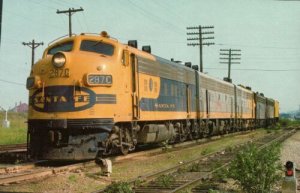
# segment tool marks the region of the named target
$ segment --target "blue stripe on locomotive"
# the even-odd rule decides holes
[[[159,96],[157,99],[147,98],[141,98],[140,103],[140,109],[143,111],[172,111],[176,112],[177,111],[186,112],[187,110],[187,93],[186,89],[187,85],[188,84],[177,81],[163,78],[160,78],[160,87]],[[192,84],[188,85],[191,91],[191,111],[194,112],[196,111],[196,86]],[[172,88],[173,86],[173,90],[172,92]]]

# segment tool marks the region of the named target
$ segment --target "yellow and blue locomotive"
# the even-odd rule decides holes
[[[269,123],[273,123],[278,117],[279,102],[264,97],[246,88],[213,78],[199,72],[196,67],[187,63],[183,65],[152,55],[150,46],[146,46],[141,50],[137,49],[137,41],[130,41],[125,45],[110,37],[105,31],[98,35],[82,34],[57,40],[45,50],[42,59],[35,64],[32,69],[26,85],[29,92],[28,138],[30,156],[43,159],[72,160],[93,159],[98,156],[119,151],[126,154],[140,144],[157,143],[167,141],[171,143],[239,130],[252,128]]]

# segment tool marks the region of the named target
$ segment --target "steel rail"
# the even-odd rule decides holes
[[[16,144],[4,145],[0,145],[0,153],[16,152],[21,151],[27,151],[27,143],[22,143],[24,144]]]

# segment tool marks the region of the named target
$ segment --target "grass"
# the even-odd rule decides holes
[[[25,143],[27,138],[27,123],[26,125],[27,118],[27,114],[25,113],[21,113],[9,112],[8,115],[8,119],[10,122],[10,128],[3,128],[2,123],[4,119],[5,114],[4,112],[0,112],[0,145],[8,144],[12,144]]]
[[[293,120],[282,118],[279,119],[279,124],[282,126],[300,126],[300,120]]]
[[[77,181],[77,176],[73,174],[71,174],[71,176],[70,174],[68,178],[70,182],[76,183]]]
[[[194,159],[198,157],[203,156],[203,152],[206,153],[212,152],[217,150],[223,148],[244,142],[244,141],[249,139],[249,134],[240,136],[228,137],[221,140],[210,142],[206,144],[203,144],[199,146],[195,146],[190,148],[185,148],[184,150],[174,151],[163,154],[159,154],[152,157],[146,157],[136,158],[129,162],[129,161],[125,162],[121,164],[115,165],[112,175],[112,179],[116,179],[125,181],[133,178],[136,176],[144,175],[148,173],[152,173],[155,171],[165,169],[183,162]],[[265,135],[266,131],[264,129],[260,129],[252,132],[250,136],[255,136],[255,138]]]
[[[170,188],[171,186],[175,181],[175,177],[170,174],[166,174],[166,175],[159,176],[155,181],[161,186],[165,188]]]

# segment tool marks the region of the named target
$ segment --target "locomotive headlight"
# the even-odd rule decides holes
[[[59,52],[55,54],[54,55],[52,59],[52,63],[55,67],[59,68],[65,65],[66,61],[66,57],[63,53]]]

